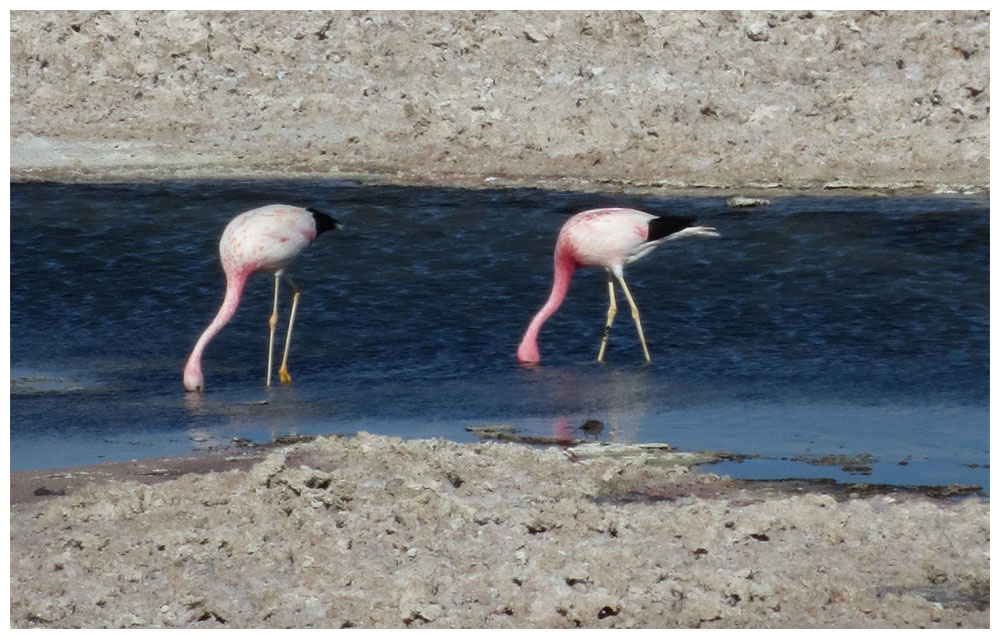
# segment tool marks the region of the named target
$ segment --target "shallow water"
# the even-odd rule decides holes
[[[27,469],[186,453],[241,437],[261,441],[283,434],[376,433],[470,441],[466,426],[505,423],[528,435],[583,436],[576,428],[588,418],[603,421],[602,441],[665,442],[684,449],[718,449],[761,457],[709,468],[743,477],[832,477],[840,480],[913,484],[974,483],[989,486],[988,361],[989,199],[951,196],[896,198],[781,197],[762,209],[730,209],[723,198],[649,198],[524,190],[471,191],[441,188],[375,187],[338,182],[185,182],[161,184],[97,185],[13,184],[11,190],[11,469]],[[225,288],[216,245],[226,223],[236,213],[271,201],[314,206],[337,217],[346,229],[323,235],[292,264],[291,274],[303,291],[292,347],[293,386],[264,388],[266,341],[273,283],[265,274],[251,278],[238,314],[207,348],[204,363],[206,394],[184,394],[180,374],[189,349],[216,312]],[[655,213],[695,213],[701,223],[716,226],[722,237],[669,243],[627,269],[626,276],[640,309],[653,361],[646,367],[623,299],[604,365],[594,362],[607,305],[605,275],[598,271],[577,271],[566,302],[540,333],[541,366],[525,369],[514,358],[522,331],[550,292],[553,241],[567,213],[602,205],[629,205]],[[870,474],[854,474],[806,461],[826,455],[874,455]],[[281,332],[291,294],[284,288]]]

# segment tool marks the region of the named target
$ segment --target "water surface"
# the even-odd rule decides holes
[[[760,457],[712,469],[746,477],[818,477],[903,484],[988,483],[988,307],[989,199],[951,196],[895,198],[781,197],[762,209],[730,209],[723,198],[651,198],[522,190],[375,187],[339,182],[180,182],[113,185],[11,185],[11,469],[29,469],[186,453],[241,437],[261,441],[283,434],[375,433],[469,441],[466,426],[504,423],[532,436],[583,436],[575,429],[588,418],[603,421],[603,441],[666,442],[682,448],[726,450]],[[240,310],[205,352],[205,394],[184,394],[180,373],[191,346],[219,308],[224,284],[216,246],[223,227],[235,213],[273,201],[318,207],[342,221],[346,229],[323,235],[296,260],[290,272],[303,291],[292,348],[293,386],[264,388],[266,343],[273,279],[263,274],[250,279]],[[688,213],[719,229],[721,238],[671,242],[627,269],[626,276],[640,309],[653,363],[645,364],[623,299],[604,365],[594,362],[607,308],[605,274],[578,270],[563,308],[541,330],[541,366],[525,369],[514,360],[521,334],[550,291],[554,237],[568,213],[602,205],[629,205],[655,213]],[[874,456],[865,476],[800,461],[829,454]],[[289,293],[285,290],[279,331],[284,331]]]

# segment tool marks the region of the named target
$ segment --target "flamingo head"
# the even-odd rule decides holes
[[[541,361],[536,340],[524,339],[517,350],[517,358],[519,363],[524,364],[536,364]]]
[[[183,375],[183,381],[186,391],[191,392],[202,392],[204,389],[204,381],[200,365],[194,362],[190,362],[185,367]]]

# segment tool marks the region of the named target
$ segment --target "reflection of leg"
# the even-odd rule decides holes
[[[282,383],[289,383],[293,380],[288,372],[287,365],[291,338],[294,321],[300,294],[298,287],[289,279],[289,283],[293,285],[293,298],[288,327],[286,337],[283,358],[279,371],[279,376]]]
[[[611,326],[617,311],[617,306],[613,280],[610,272],[608,273],[609,307],[607,313],[607,319],[597,359],[598,362],[602,363],[609,337]]]
[[[267,369],[266,386],[271,387],[271,378],[273,354],[273,345],[276,326],[278,318],[277,312],[280,274],[275,272],[275,282],[273,310],[269,320],[269,339],[268,346]]]
[[[625,294],[627,300],[631,308],[632,317],[635,323],[642,348],[644,353],[645,359],[648,364],[651,361],[641,325],[639,312],[636,306],[624,279],[623,274],[617,274],[619,282]]]

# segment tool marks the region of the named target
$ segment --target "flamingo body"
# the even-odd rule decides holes
[[[602,361],[612,321],[617,309],[612,275],[617,279],[630,305],[647,362],[649,358],[636,307],[624,279],[624,266],[642,258],[664,242],[692,236],[714,237],[718,235],[713,227],[693,226],[694,218],[673,216],[656,216],[639,210],[622,208],[605,208],[584,211],[573,216],[564,223],[557,238],[554,256],[555,271],[552,290],[548,300],[531,321],[517,350],[517,359],[523,363],[535,363],[540,361],[537,338],[542,326],[560,306],[565,298],[573,274],[578,267],[600,267],[607,270],[610,302],[604,335],[597,361]]]
[[[239,214],[226,227],[220,240],[220,257],[225,273],[243,271],[272,273],[283,269],[318,235],[314,215],[302,208],[279,205],[268,205]]]
[[[201,391],[204,387],[201,359],[208,342],[228,323],[237,310],[247,280],[254,272],[274,273],[276,278],[275,313],[277,305],[277,283],[291,261],[320,234],[328,230],[339,229],[341,225],[330,216],[311,208],[274,204],[246,211],[229,222],[222,235],[219,245],[220,257],[226,279],[226,293],[218,313],[197,341],[185,365],[183,375],[184,388],[188,391]],[[276,316],[271,317],[272,342]],[[298,294],[297,288],[293,304],[292,319]],[[291,329],[291,320],[285,349],[287,361],[287,345]],[[270,384],[270,360],[267,380]]]

